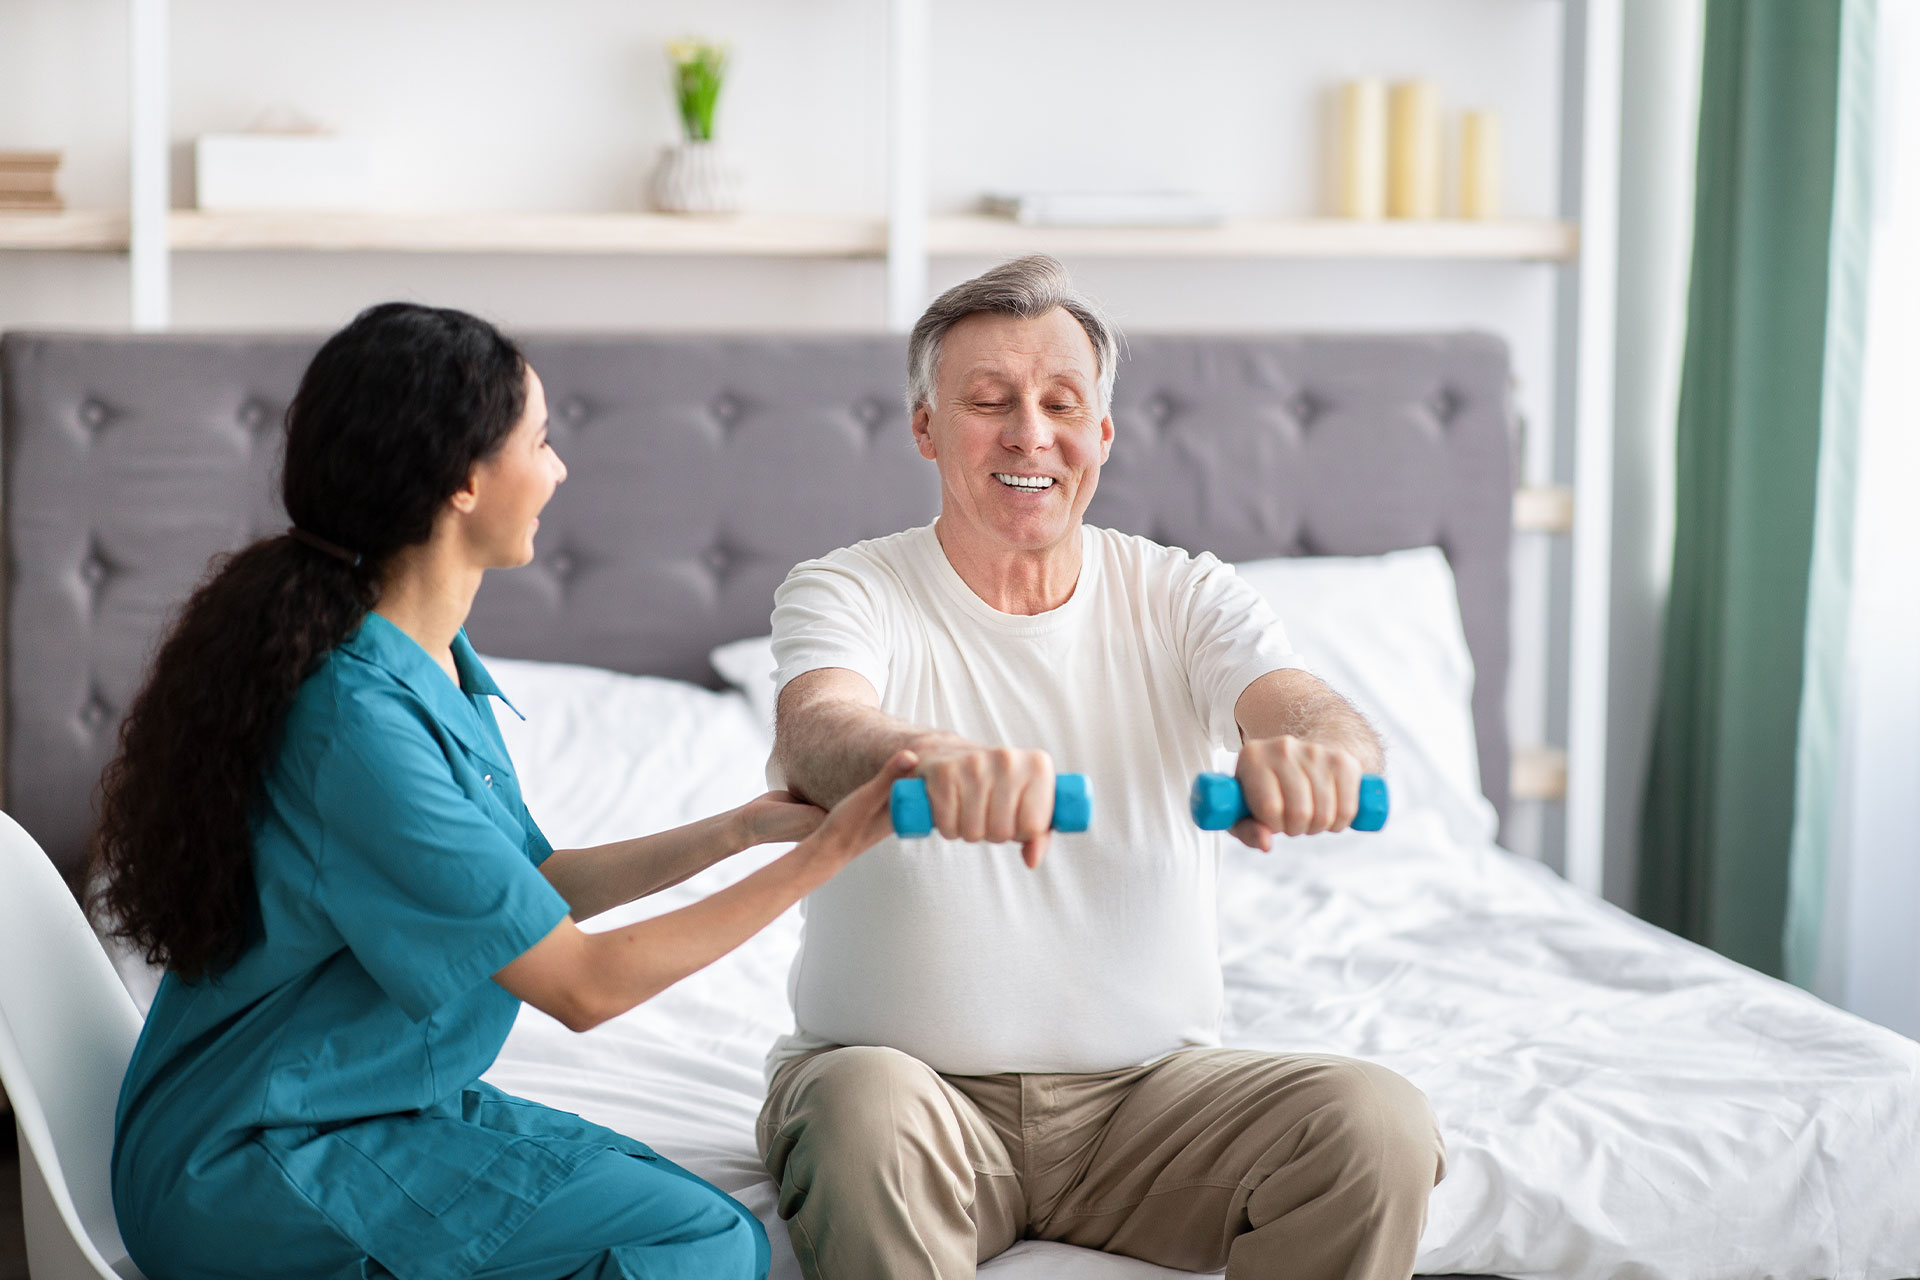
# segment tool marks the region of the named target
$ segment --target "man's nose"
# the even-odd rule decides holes
[[[1002,442],[1008,448],[1023,452],[1032,452],[1051,447],[1054,435],[1052,421],[1037,402],[1023,400],[1017,404],[1002,433]]]

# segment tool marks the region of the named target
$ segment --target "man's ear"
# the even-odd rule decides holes
[[[1111,413],[1109,411],[1103,418],[1100,425],[1101,435],[1101,461],[1104,465],[1109,457],[1115,434]]]
[[[923,457],[929,460],[935,460],[937,455],[929,430],[931,415],[926,403],[922,403],[913,410],[911,426],[917,448]]]

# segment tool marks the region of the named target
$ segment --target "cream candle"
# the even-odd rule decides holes
[[[1501,119],[1495,112],[1471,111],[1462,115],[1460,142],[1460,217],[1468,219],[1493,219],[1502,215],[1503,164]]]
[[[1337,212],[1345,218],[1378,219],[1386,212],[1387,150],[1387,109],[1385,85],[1379,79],[1365,78],[1343,83],[1337,94]]]
[[[1440,141],[1437,97],[1431,81],[1415,80],[1394,84],[1389,101],[1389,171],[1387,210],[1390,217],[1428,219],[1438,217],[1440,180]]]

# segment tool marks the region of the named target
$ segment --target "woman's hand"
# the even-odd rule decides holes
[[[808,844],[843,865],[892,832],[889,796],[894,781],[910,775],[918,764],[918,756],[910,750],[900,750],[873,777],[840,800],[827,815],[817,832],[809,839]]]
[[[779,842],[798,842],[813,833],[827,817],[826,810],[800,800],[786,790],[768,791],[740,808],[746,847]]]

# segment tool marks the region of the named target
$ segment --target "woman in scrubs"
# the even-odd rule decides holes
[[[112,1172],[116,1213],[132,1258],[152,1280],[222,1277],[544,1280],[561,1277],[765,1277],[769,1251],[760,1224],[734,1200],[630,1138],[482,1084],[523,1000],[581,1031],[630,1008],[733,949],[885,834],[887,787],[912,764],[906,752],[827,815],[777,792],[692,826],[598,848],[553,852],[526,809],[490,703],[501,696],[461,630],[484,571],[528,562],[540,512],[567,472],[547,441],[543,386],[515,347],[488,324],[459,312],[392,303],[365,311],[316,354],[289,409],[282,494],[293,528],[224,559],[191,598],[158,654],[104,782],[97,899],[124,934],[167,970],[120,1094]],[[795,840],[793,851],[700,904],[607,933],[584,934],[574,922],[674,883],[746,847]]]

